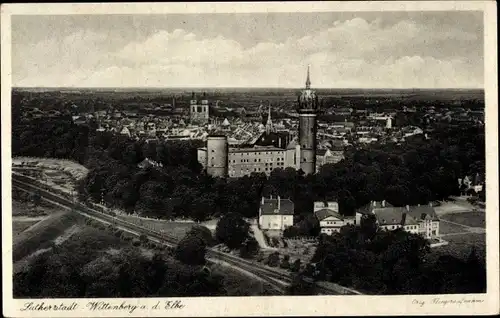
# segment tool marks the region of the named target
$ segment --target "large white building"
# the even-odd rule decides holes
[[[380,202],[372,201],[371,203],[359,209],[356,213],[356,224],[360,225],[362,216],[371,214],[375,216],[377,224],[380,228],[387,230],[393,230],[401,228],[408,232],[421,235],[428,239],[439,237],[439,229],[440,221],[431,204],[427,205],[423,205],[399,207],[395,207],[384,201]]]
[[[294,203],[289,199],[281,199],[279,196],[275,198],[266,198],[262,197],[259,210],[259,227],[263,230],[273,230],[284,231],[288,227],[293,226],[294,222]]]

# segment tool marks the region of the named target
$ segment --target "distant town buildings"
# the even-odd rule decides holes
[[[190,117],[191,123],[206,124],[209,122],[209,105],[208,101],[206,97],[206,93],[203,93],[203,99],[200,100],[202,101],[197,100],[196,97],[195,93],[193,91],[192,96],[192,97],[190,101]]]

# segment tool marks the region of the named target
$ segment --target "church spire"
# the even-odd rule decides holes
[[[268,116],[266,124],[266,131],[268,134],[273,130],[273,126],[271,116],[271,105],[269,104],[268,112]]]
[[[306,87],[306,89],[310,89],[311,82],[310,79],[310,73],[309,66],[308,64],[307,72]]]

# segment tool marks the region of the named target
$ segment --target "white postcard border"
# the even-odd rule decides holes
[[[409,1],[403,2],[382,1],[378,2],[344,2],[208,3],[181,3],[159,4],[148,3],[104,4],[12,4],[2,5],[1,10],[2,105],[1,109],[2,121],[2,260],[4,315],[10,317],[66,317],[167,316],[184,317],[193,316],[264,316],[383,315],[469,315],[494,314],[499,312],[499,292],[498,187],[498,125],[496,8],[494,1]],[[487,267],[487,293],[467,295],[385,296],[303,296],[174,298],[169,301],[181,300],[183,309],[163,309],[166,298],[121,299],[98,299],[118,305],[123,302],[140,307],[130,313],[123,311],[91,311],[85,308],[94,299],[43,299],[45,306],[76,303],[79,307],[72,311],[21,311],[30,300],[12,299],[12,242],[11,203],[11,154],[10,143],[11,49],[10,16],[17,14],[37,15],[88,14],[148,14],[187,13],[252,12],[310,12],[333,11],[445,11],[449,10],[476,10],[484,12],[486,133],[487,207],[486,217]],[[467,303],[462,300],[475,300],[483,302]],[[152,309],[159,301],[160,309]],[[435,299],[442,301],[456,301],[435,303]],[[43,300],[31,300],[39,304]]]

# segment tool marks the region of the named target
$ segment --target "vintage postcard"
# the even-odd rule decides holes
[[[8,317],[136,317],[456,315],[499,314],[498,131],[496,5],[493,1],[371,2],[178,3],[10,4],[1,6],[3,314]]]

